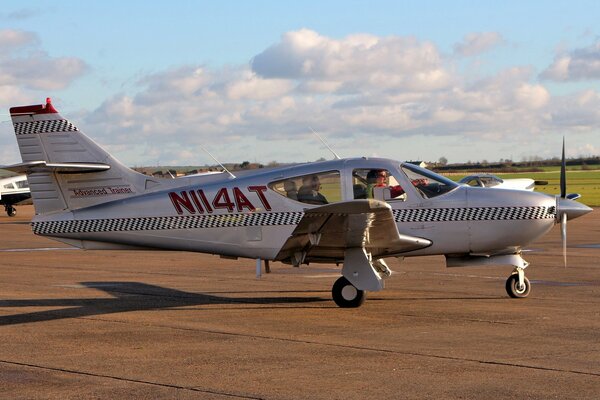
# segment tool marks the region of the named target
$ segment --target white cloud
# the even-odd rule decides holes
[[[3,29],[0,33],[0,107],[5,109],[18,103],[33,101],[46,96],[47,92],[66,88],[72,81],[85,73],[88,68],[87,64],[79,58],[71,57],[52,57],[40,48],[40,40],[36,34],[19,30]]]
[[[541,73],[540,77],[544,79],[560,81],[595,80],[600,79],[600,39],[588,47],[573,50],[570,52],[558,54],[555,58],[554,62]]]
[[[137,81],[136,91],[114,95],[96,109],[76,117],[64,115],[129,164],[176,164],[210,162],[199,149],[200,144],[213,150],[224,161],[256,160],[303,161],[327,156],[314,141],[308,127],[312,127],[343,149],[345,155],[370,155],[376,153],[390,157],[427,158],[426,152],[411,156],[421,143],[433,143],[426,150],[434,154],[431,159],[452,155],[445,152],[445,148],[435,149],[436,143],[463,143],[467,140],[478,140],[493,144],[484,148],[488,151],[506,143],[545,143],[549,135],[573,131],[588,135],[600,126],[600,93],[591,89],[568,96],[552,96],[545,86],[536,81],[536,71],[531,67],[513,66],[475,80],[457,68],[455,57],[444,57],[433,43],[418,40],[412,37],[355,35],[336,40],[305,29],[284,34],[279,42],[261,52],[247,65],[212,68],[202,65],[178,66],[147,75]],[[12,97],[25,97],[36,88],[48,87],[46,81],[36,82],[33,68],[24,67],[21,75],[9,68],[7,73],[11,79],[31,82],[26,91],[8,84],[0,68],[0,103]],[[67,58],[44,57],[31,39],[22,42],[15,49],[34,48],[26,54],[31,61],[38,57],[41,61],[31,65],[49,64],[48,71],[54,71],[62,64],[72,77],[79,71],[77,62],[70,64]],[[480,158],[480,150],[475,150],[472,160]],[[17,62],[16,57],[4,59],[0,61]]]
[[[21,47],[35,44],[39,42],[38,37],[34,33],[21,31],[17,30],[7,29],[2,29],[0,32],[0,50],[4,53],[7,51],[12,51]]]
[[[339,92],[357,92],[369,88],[391,88],[415,91],[428,91],[437,90],[448,86],[450,82],[450,73],[444,68],[442,58],[436,46],[429,42],[420,42],[412,37],[401,37],[397,36],[381,37],[365,34],[348,36],[340,40],[329,38],[307,29],[285,33],[280,42],[268,48],[251,60],[252,71],[265,78],[276,78],[309,81],[312,86],[323,82],[328,86],[334,86]]]
[[[463,39],[463,41],[454,45],[454,52],[459,55],[464,56],[472,56],[480,54],[489,50],[496,46],[504,43],[504,40],[501,34],[497,32],[476,32],[467,34]]]

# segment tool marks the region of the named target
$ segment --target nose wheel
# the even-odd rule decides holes
[[[506,282],[506,290],[509,296],[513,298],[524,298],[528,296],[530,292],[531,286],[529,281],[524,275],[521,284],[518,273],[515,273],[509,277]]]
[[[364,302],[366,298],[366,291],[358,289],[349,282],[343,275],[334,284],[332,288],[332,296],[335,303],[342,308],[355,308],[361,306]]]

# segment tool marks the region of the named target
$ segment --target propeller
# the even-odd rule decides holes
[[[556,198],[556,212],[557,224],[560,220],[561,228],[561,235],[563,254],[564,267],[567,268],[567,220],[576,218],[592,211],[592,209],[581,203],[576,202],[575,200],[582,196],[578,194],[566,194],[566,170],[565,147],[565,139],[563,136],[562,155],[560,177],[560,196]]]
[[[560,199],[566,199],[566,170],[565,147],[565,139],[563,135],[562,154],[561,162],[560,179]],[[563,212],[560,217],[561,231],[561,235],[563,254],[564,267],[567,268],[567,213]]]

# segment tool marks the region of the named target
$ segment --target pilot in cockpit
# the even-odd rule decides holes
[[[388,175],[386,170],[370,170],[367,175],[367,198],[374,198],[374,188],[379,187],[386,188],[390,188],[390,194],[391,198],[395,198],[405,193],[400,185],[393,186],[389,186],[388,181]]]

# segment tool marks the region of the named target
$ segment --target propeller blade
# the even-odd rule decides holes
[[[564,266],[566,269],[567,265],[567,214],[566,212],[561,215],[561,237],[562,241],[563,255]]]
[[[563,136],[562,157],[561,163],[560,178],[560,197],[565,199],[566,195],[566,170],[565,149],[565,139]]]

